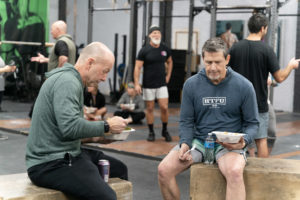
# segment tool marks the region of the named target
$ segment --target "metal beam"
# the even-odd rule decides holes
[[[153,11],[153,2],[149,2],[148,5],[148,27],[152,25]]]
[[[163,17],[167,18],[187,18],[190,16],[188,15],[167,15]],[[162,16],[155,15],[151,17],[156,18],[160,17]]]
[[[127,67],[126,65],[127,77],[125,77],[125,81],[123,82],[128,82],[133,80],[133,73],[135,65],[136,47],[137,28],[137,5],[136,0],[131,0],[130,3],[131,3],[130,20],[129,42],[129,62]]]
[[[114,46],[115,44],[114,51],[115,61],[114,65],[113,80],[113,91],[115,99],[117,99],[116,96],[116,92],[117,76],[117,68],[118,52],[118,33],[115,33],[115,39],[114,44],[115,42]]]
[[[165,1],[160,3],[160,10],[159,27],[161,28],[162,40],[163,41],[164,41],[166,45],[170,47],[171,46],[171,42],[172,18],[168,18],[165,16],[173,14],[172,13],[172,9],[173,3],[172,1]]]
[[[127,11],[131,10],[131,8],[94,8],[93,11]]]
[[[44,46],[46,47],[50,47],[54,46],[54,43],[49,43],[47,42],[44,44],[40,42],[35,42],[19,41],[11,41],[3,40],[5,41],[0,41],[0,45],[2,44],[6,44],[21,45],[36,46],[46,45]]]
[[[294,75],[295,73],[294,80],[294,85],[293,108],[293,112],[295,112],[300,113],[300,70],[294,70]],[[295,57],[298,58],[300,57],[300,17],[298,16],[297,17],[296,37],[296,41]],[[300,3],[298,0],[297,13],[300,13]]]
[[[190,4],[189,17],[189,27],[188,38],[188,42],[187,59],[187,77],[188,79],[191,75],[191,71],[192,49],[193,33],[194,12],[194,0],[190,0]]]
[[[280,14],[277,16],[284,17],[299,17],[300,15],[300,14]]]
[[[270,24],[268,28],[271,34],[270,35],[269,45],[272,47],[273,47],[273,49],[276,53],[277,45],[277,39],[278,21],[278,15],[277,4],[277,0],[271,0],[270,20]]]
[[[143,22],[142,27],[143,25],[142,34],[142,44],[145,44],[146,38],[147,33],[146,35],[147,21],[147,3],[145,0],[143,3]]]
[[[210,8],[211,18],[211,23],[210,32],[210,36],[211,38],[216,36],[216,16],[217,4],[217,0],[212,0],[211,9]]]
[[[61,20],[62,20],[66,22],[66,12],[67,4],[66,0],[59,0],[59,4],[58,19]]]
[[[278,5],[277,0],[271,0],[270,15],[270,23],[268,28],[270,33],[269,36],[268,41],[269,45],[273,48],[274,52],[277,53],[277,40],[278,22],[278,11],[277,7]],[[272,86],[270,89],[270,93],[269,98],[271,102],[272,103],[273,103],[274,91]]]
[[[245,5],[241,6],[217,6],[217,9],[220,10],[236,9],[265,9],[271,7],[270,5]]]
[[[93,12],[94,0],[89,0],[88,11],[88,33],[87,42],[88,44],[92,42],[93,25]]]

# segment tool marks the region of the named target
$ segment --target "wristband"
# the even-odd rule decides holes
[[[246,148],[248,144],[246,140],[245,139],[243,143],[244,145],[242,149],[245,149]]]
[[[108,123],[105,119],[104,121],[104,131],[105,133],[109,132],[110,128],[109,124]]]

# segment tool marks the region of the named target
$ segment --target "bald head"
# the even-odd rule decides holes
[[[58,38],[59,36],[67,33],[67,25],[64,21],[60,20],[55,22],[54,22],[51,27],[51,33],[54,39]]]
[[[112,52],[107,46],[100,42],[93,42],[84,48],[80,54],[80,57],[78,58],[78,62],[83,62],[89,58],[92,57],[97,62],[98,62],[102,63],[107,61],[108,60],[114,62],[114,56]]]
[[[80,55],[75,66],[76,70],[77,69],[81,75],[84,85],[89,85],[93,83],[97,83],[97,84],[101,81],[105,81],[107,76],[109,72],[113,66],[115,60],[114,56],[112,52],[107,46],[102,43],[98,42],[93,42],[84,48],[80,54]]]

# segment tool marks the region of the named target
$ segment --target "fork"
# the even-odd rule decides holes
[[[195,144],[192,148],[187,151],[186,152],[184,155],[188,154],[190,151],[191,153],[191,151],[196,149],[196,145]]]

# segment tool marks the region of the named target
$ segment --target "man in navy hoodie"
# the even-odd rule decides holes
[[[176,175],[189,168],[194,163],[199,162],[203,162],[204,148],[204,141],[209,133],[215,131],[239,132],[245,134],[238,143],[223,143],[219,142],[214,146],[215,158],[221,172],[227,180],[227,186],[226,199],[245,200],[246,194],[243,177],[243,172],[246,162],[244,148],[253,141],[254,136],[258,129],[258,112],[255,93],[253,86],[247,79],[235,72],[230,67],[226,67],[229,61],[230,57],[227,53],[227,48],[225,43],[219,38],[214,38],[207,41],[203,47],[202,52],[205,68],[185,82],[183,89],[179,127],[180,137],[180,141],[163,160],[158,167],[158,176],[160,188],[164,199],[176,200],[180,198],[180,192],[176,180]],[[196,146],[191,152],[187,152],[190,148]]]

